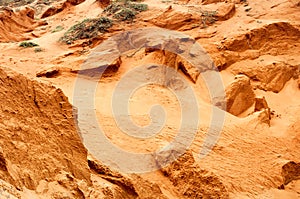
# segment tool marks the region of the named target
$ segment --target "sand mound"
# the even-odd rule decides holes
[[[18,12],[14,12],[13,10],[6,8],[4,10],[0,11],[0,42],[18,41],[27,40],[32,38],[35,37],[32,33],[31,35],[30,32],[40,25],[46,24],[43,22],[37,23],[34,19],[34,12],[35,11],[30,8],[26,7]]]

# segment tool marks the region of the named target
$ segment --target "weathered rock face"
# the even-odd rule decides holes
[[[174,186],[178,187],[179,194],[180,192],[184,198],[220,198],[222,199],[229,198],[229,195],[224,184],[220,181],[219,177],[212,173],[202,169],[196,164],[192,154],[190,151],[185,153],[185,154],[175,161],[170,165],[162,169],[162,173],[170,179]]]
[[[0,95],[1,99],[0,112],[0,145],[2,149],[0,161],[0,168],[2,173],[1,178],[16,186],[20,189],[24,186],[29,189],[36,189],[41,180],[54,181],[57,174],[61,172],[66,172],[77,179],[82,180],[89,184],[90,182],[89,168],[86,162],[87,151],[84,147],[76,128],[73,116],[73,108],[62,91],[51,86],[44,85],[34,81],[29,80],[23,76],[0,68]]]
[[[263,110],[254,113],[253,115],[257,116],[258,117],[254,120],[253,121],[253,125],[254,123],[261,124],[267,124],[268,126],[272,125],[270,123],[271,117],[269,109],[261,109]]]
[[[289,183],[294,180],[299,180],[300,178],[300,163],[297,163],[293,161],[291,161],[282,166],[282,173],[283,181],[284,179],[283,185],[287,185]]]
[[[253,65],[246,65],[243,67],[239,67],[232,66],[231,71],[235,74],[244,74],[248,76],[252,81],[253,86],[260,89],[268,91],[279,92],[284,86],[286,82],[290,80],[293,76],[297,69],[297,67],[296,66],[292,66],[288,64],[280,62],[279,63],[275,62],[274,63],[266,65],[257,65],[259,64]]]
[[[0,146],[0,175],[2,178],[2,180],[4,180],[8,182],[12,182],[14,181],[8,170],[7,160],[5,159],[2,148]]]
[[[107,192],[103,186],[101,187],[103,195],[110,198],[147,198],[168,199],[163,194],[161,190],[157,184],[150,182],[135,174],[132,174],[127,176],[111,170],[106,166],[102,164],[91,156],[88,156],[88,164],[92,171],[102,176],[102,178],[116,186],[109,189],[111,191]],[[91,196],[91,198],[96,198],[97,194],[95,191]],[[107,194],[110,192],[112,194]],[[95,183],[94,186],[95,188]]]
[[[293,6],[300,6],[300,1],[298,0],[289,0]]]
[[[46,23],[44,22],[39,22],[39,23],[34,20],[34,12],[31,8],[25,7],[18,12],[14,12],[14,11],[8,8],[3,9],[5,10],[0,11],[0,42],[16,41],[20,41],[28,39],[31,39],[31,35],[27,34],[30,32],[40,25],[42,25]]]
[[[207,5],[205,4],[209,4],[222,2],[226,1],[224,0],[202,0],[202,4]]]
[[[236,10],[235,9],[235,4],[233,3],[223,3],[225,4],[221,4],[220,7],[218,7],[216,16],[219,21],[224,21],[229,19],[234,15]]]
[[[59,75],[61,71],[60,70],[58,67],[53,67],[51,68],[46,70],[42,70],[42,71],[36,73],[36,77],[45,77],[50,78],[55,77]]]
[[[150,49],[147,48],[145,49],[146,55],[150,52],[152,51],[153,52],[155,57],[159,58],[158,64],[162,64],[162,65],[174,68],[175,70],[179,70],[181,71],[194,83],[196,82],[201,71],[190,62],[186,60],[180,56],[175,54],[174,53],[162,50]]]
[[[255,99],[255,103],[254,112],[259,112],[258,115],[258,121],[259,121],[263,123],[267,123],[270,127],[271,114],[271,110],[268,105],[266,100],[265,97],[256,97]]]
[[[226,95],[226,108],[228,112],[236,116],[240,114],[252,106],[254,102],[255,96],[252,87],[250,83],[250,79],[246,76],[242,75],[238,75],[232,83],[226,87],[225,91]]]
[[[57,2],[58,3],[52,5],[47,9],[45,10],[41,16],[41,18],[45,18],[51,16],[52,16],[62,11],[71,5],[73,5],[74,6],[79,4],[85,1],[86,0],[67,0],[62,2],[63,1]]]
[[[261,96],[255,98],[255,106],[254,111],[260,111],[264,109],[269,109],[267,102],[265,98],[266,97],[259,97]]]
[[[228,67],[237,62],[248,59],[254,60],[265,54],[274,56],[283,55],[288,55],[295,54],[295,52],[299,52],[299,45],[300,32],[298,28],[292,24],[287,22],[273,22],[275,23],[266,24],[260,27],[257,27],[246,32],[241,34],[235,35],[230,36],[223,39],[218,47],[219,51],[215,54],[212,54],[216,63],[217,67],[222,70]]]
[[[264,51],[273,50],[272,52],[280,54],[280,52],[275,52],[275,46],[277,50],[282,47],[284,50],[284,45],[286,41],[292,41],[300,38],[299,34],[300,30],[295,27],[289,23],[285,22],[278,22],[276,23],[268,24],[258,28],[250,30],[248,33],[237,36],[231,39],[229,37],[224,43],[224,49],[234,51],[242,52],[249,49],[256,50],[260,49]],[[279,44],[276,39],[281,39],[285,42]],[[269,43],[269,45],[265,44]]]
[[[120,62],[121,64],[120,56],[133,50],[145,49],[145,53],[146,57],[150,53],[155,53],[156,60],[150,62],[166,65],[173,68],[182,70],[193,82],[196,82],[200,73],[211,70],[216,70],[212,60],[208,55],[206,51],[191,38],[178,32],[167,30],[161,31],[161,28],[141,28],[116,35],[101,43],[83,64],[79,73],[86,76],[93,77],[96,72],[102,72],[104,66],[108,66],[110,65],[117,69]]]
[[[108,6],[111,2],[111,0],[97,0],[97,2],[102,6],[100,7],[104,7],[104,8]]]
[[[160,12],[156,15],[152,15],[155,16],[144,20],[147,21],[159,27],[168,29],[173,30],[180,30],[191,29],[192,26],[201,22],[201,18],[200,13],[194,13],[180,12],[176,11],[171,8],[163,12]]]

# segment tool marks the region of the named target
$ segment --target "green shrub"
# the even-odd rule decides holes
[[[101,18],[90,19],[86,19],[81,22],[76,24],[69,29],[64,35],[64,36],[60,38],[60,41],[62,41],[68,44],[69,44],[76,40],[83,39],[89,39],[97,37],[99,33],[103,33],[108,31],[108,30],[112,25],[112,21],[109,19],[105,17],[99,17]]]
[[[33,2],[35,0],[0,0],[0,6],[4,6],[15,7],[27,5]]]
[[[25,42],[21,42],[19,45],[19,47],[27,48],[31,47],[40,46],[38,44],[31,42],[23,41]]]
[[[129,21],[134,19],[136,14],[136,12],[131,10],[132,9],[128,9],[127,8],[123,9],[119,12],[114,15],[113,17],[118,19],[122,21]]]
[[[140,12],[148,10],[148,5],[146,4],[130,4],[129,7],[138,12]]]
[[[132,21],[138,13],[145,11],[148,9],[148,5],[147,4],[133,3],[132,2],[127,0],[127,1],[118,2],[114,2],[108,6],[104,9],[104,13],[107,13],[109,16],[112,15],[114,19],[115,18],[121,21]]]
[[[117,3],[113,3],[111,4],[104,9],[104,12],[109,14],[113,14],[119,11],[123,8],[122,4]]]
[[[65,28],[62,26],[56,26],[55,29],[54,29],[50,32],[53,33],[58,32],[63,30]]]

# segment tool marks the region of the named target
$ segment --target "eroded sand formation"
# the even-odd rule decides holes
[[[108,1],[83,0],[37,1],[2,1],[0,9],[0,96],[0,198],[118,198],[300,198],[300,192],[300,40],[300,2],[296,0],[254,1],[189,0],[171,1],[146,0],[140,3],[147,4],[148,8],[142,11],[136,10],[136,17],[123,21],[108,11],[103,12],[108,5]],[[121,149],[135,153],[148,153],[164,149],[153,158],[155,166],[164,165],[162,169],[144,173],[126,173],[99,159],[86,144],[95,125],[88,118],[81,118],[82,107],[74,107],[78,78],[96,83],[94,107],[96,118],[107,138]],[[127,72],[146,64],[152,64],[148,69],[154,71],[154,75],[143,74],[146,78],[153,78],[164,85],[149,85],[136,90],[129,100],[130,116],[137,125],[145,126],[152,122],[148,112],[154,104],[162,104],[167,115],[162,130],[150,138],[138,139],[124,134],[115,122],[115,116],[111,109],[114,90]],[[187,86],[177,79],[166,77],[166,71],[156,65],[163,65],[175,69],[193,90],[197,103],[199,123],[192,143],[178,159],[173,159],[179,151],[168,148],[167,144],[175,137],[181,126],[181,108],[177,98],[165,86],[177,90],[184,90]],[[205,78],[209,71],[214,71],[222,78],[225,97],[212,99],[210,93],[219,91],[207,88]],[[224,109],[217,109],[225,116],[220,134],[211,119],[213,115],[213,104]],[[186,54],[182,53],[183,46],[192,46],[196,41],[212,59],[198,62],[203,52],[193,48]],[[80,27],[94,34],[77,31],[80,36],[67,43],[61,40],[65,33]],[[178,32],[158,34],[153,31],[146,34],[135,30],[146,27],[162,28]],[[90,21],[85,19],[101,17],[110,17],[105,28],[99,24],[89,28]],[[126,31],[133,31],[132,35],[128,34],[128,39],[115,40],[111,43],[111,38]],[[217,137],[216,143],[206,141],[209,134]],[[199,154],[207,149],[209,153],[200,159]],[[144,7],[128,7],[127,9],[144,9]],[[104,72],[100,81],[96,74]],[[162,162],[168,160],[172,163],[165,166]],[[83,20],[87,23],[72,26]],[[101,153],[101,145],[96,145],[97,150]],[[102,66],[108,66],[108,70],[102,71]],[[80,87],[85,93],[90,90]],[[96,47],[105,44],[105,48]]]

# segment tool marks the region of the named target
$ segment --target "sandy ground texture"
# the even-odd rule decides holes
[[[245,198],[296,199],[300,197],[300,0],[227,0],[145,0],[141,2],[128,2],[135,5],[148,4],[145,11],[134,11],[135,17],[124,21],[114,15],[123,11],[105,12],[112,5],[125,6],[122,2],[87,0],[70,0],[54,1],[50,0],[14,1],[0,1],[0,163],[0,198],[142,198]],[[102,17],[108,17],[111,21],[96,21]],[[143,32],[138,28],[153,28]],[[164,110],[152,108],[157,104]],[[169,144],[174,140],[179,140],[173,145]],[[85,20],[86,27],[79,23]],[[109,67],[103,73],[103,66]],[[73,35],[77,27],[78,35]],[[153,82],[147,85],[143,81]]]

